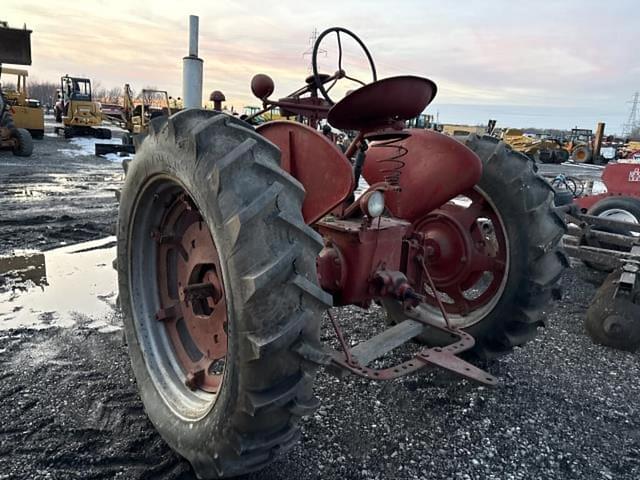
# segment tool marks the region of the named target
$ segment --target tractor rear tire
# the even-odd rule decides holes
[[[538,327],[544,324],[542,317],[543,309],[548,305],[561,274],[568,265],[568,261],[560,246],[561,239],[566,230],[564,221],[554,208],[554,192],[551,186],[539,175],[534,161],[491,136],[470,135],[458,139],[478,155],[483,165],[482,176],[476,188],[488,199],[502,220],[508,245],[506,275],[498,298],[492,300],[493,306],[490,310],[481,312],[471,325],[460,327],[475,337],[476,343],[471,354],[477,358],[487,360],[510,352],[514,347],[523,345],[535,337]],[[451,339],[421,336],[418,341],[435,346],[447,345]]]
[[[573,151],[571,155],[572,160],[578,163],[591,163],[592,153],[589,147],[585,145],[581,145],[576,147]]]
[[[561,239],[566,230],[566,224],[554,207],[554,190],[538,173],[534,162],[493,137],[471,135],[463,142],[480,157],[483,165],[483,173],[478,186],[488,197],[503,220],[509,242],[509,262],[505,286],[494,308],[479,321],[465,330],[476,338],[476,343],[473,353],[485,360],[510,352],[514,347],[523,345],[535,337],[538,327],[544,325],[543,311],[552,298],[552,294],[564,269],[569,266],[568,260],[561,248]]]
[[[30,157],[33,151],[33,140],[28,130],[21,128],[17,128],[11,131],[11,137],[17,140],[17,145],[13,148],[13,153],[15,156],[26,157]]]
[[[167,443],[190,462],[199,478],[225,478],[260,469],[298,442],[300,417],[312,413],[318,403],[311,390],[318,365],[329,361],[320,344],[320,315],[331,304],[331,297],[318,286],[315,260],[322,246],[321,237],[304,223],[301,207],[305,192],[301,184],[279,167],[280,151],[243,122],[224,114],[195,109],[152,120],[145,141],[138,147],[135,161],[130,163],[120,198],[117,261],[120,303],[124,316],[125,335],[139,391],[149,418]],[[191,203],[189,209],[209,232],[219,256],[226,307],[227,350],[222,382],[215,393],[185,387],[186,374],[168,340],[150,348],[150,338],[163,334],[163,323],[151,320],[159,309],[158,253],[162,242],[151,240],[151,234],[162,224],[166,202],[187,198]],[[172,232],[164,232],[171,243]]]

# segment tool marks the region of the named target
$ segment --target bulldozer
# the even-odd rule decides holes
[[[58,100],[54,108],[56,122],[64,124],[55,128],[56,133],[61,134],[66,138],[77,136],[92,136],[103,139],[111,139],[111,129],[100,127],[103,120],[100,103],[93,99],[90,79],[66,75],[61,78],[61,87],[58,93]]]
[[[8,149],[13,151],[14,155],[27,157],[31,155],[33,150],[33,140],[28,130],[16,126],[12,112],[13,108],[9,103],[0,85],[0,149],[4,150]],[[17,29],[9,28],[7,22],[0,22],[0,67],[5,63],[21,65],[31,65],[31,47],[30,36],[33,31],[26,29]]]
[[[561,163],[569,160],[569,153],[558,141],[551,139],[537,139],[524,135],[522,130],[513,128],[509,128],[501,132],[501,139],[512,148],[516,151],[520,152],[537,162],[546,163]]]
[[[27,70],[4,67],[0,69],[0,80],[4,81],[7,76],[15,76],[16,80],[11,89],[3,88],[3,93],[12,113],[14,123],[17,128],[22,128],[28,130],[33,139],[42,139],[44,136],[44,110],[38,100],[29,98],[26,83],[28,72]]]
[[[118,114],[108,116],[109,119],[116,122],[127,131],[122,137],[122,145],[96,143],[95,148],[95,155],[101,155],[120,152],[131,153],[135,153],[134,137],[147,134],[149,124],[151,120],[160,116],[168,116],[179,109],[172,109],[167,91],[151,89],[143,89],[141,93],[141,101],[138,103],[134,102],[132,89],[129,84],[125,84],[123,91],[123,105]]]
[[[190,462],[199,479],[227,478],[263,468],[298,443],[302,418],[313,413],[321,401],[314,394],[313,382],[319,367],[341,378],[349,374],[370,382],[389,381],[435,368],[482,385],[495,385],[498,379],[469,360],[504,355],[534,338],[557,282],[568,262],[559,245],[567,227],[554,208],[552,187],[538,175],[533,161],[492,136],[471,134],[456,138],[432,130],[407,128],[405,122],[420,115],[436,96],[438,86],[428,78],[406,75],[378,79],[375,63],[364,42],[347,29],[333,26],[315,39],[311,60],[313,73],[301,82],[301,87],[283,98],[272,98],[276,82],[261,72],[251,79],[251,91],[263,106],[245,121],[219,111],[192,108],[150,120],[147,136],[139,139],[135,161],[124,161],[125,179],[119,198],[116,266],[126,342],[145,412],[166,442]],[[370,332],[359,331],[359,343],[344,326],[356,315],[351,308],[334,315],[335,309],[352,305],[372,310]],[[369,73],[355,74],[341,48],[345,41],[359,45]],[[326,122],[334,129],[356,132],[344,153],[318,128]],[[328,37],[337,37],[334,74],[320,71],[317,57],[324,54]],[[276,108],[294,115],[298,121],[276,120],[253,126],[250,121]],[[354,194],[362,175],[369,186],[360,195]],[[349,94],[336,99],[336,91],[351,90]]]

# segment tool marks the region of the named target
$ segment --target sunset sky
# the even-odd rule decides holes
[[[0,19],[17,28],[25,23],[32,31],[33,79],[57,81],[62,74],[86,75],[107,88],[129,82],[137,89],[150,85],[169,90],[171,95],[181,96],[182,57],[187,54],[188,14],[200,15],[200,57],[204,59],[204,96],[214,89],[223,90],[230,106],[257,105],[248,88],[253,73],[267,73],[276,80],[276,94],[285,95],[299,86],[308,72],[309,56],[305,56],[311,32],[338,25],[356,32],[370,49],[381,78],[401,74],[414,74],[432,78],[439,86],[438,98],[427,110],[446,122],[485,122],[489,117],[498,119],[498,125],[572,128],[594,128],[597,121],[607,121],[607,132],[618,132],[627,116],[633,91],[640,90],[640,7],[636,0],[587,1],[583,0],[543,1],[490,0],[478,1],[387,0],[306,2],[286,0],[274,1],[132,1],[110,0],[51,2],[28,0],[2,0]]]

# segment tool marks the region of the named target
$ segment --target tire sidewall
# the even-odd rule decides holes
[[[215,199],[201,193],[211,191],[211,186],[207,184],[207,172],[203,172],[186,159],[194,158],[166,142],[162,149],[155,148],[153,154],[144,145],[129,169],[126,182],[122,191],[119,218],[129,220],[118,225],[118,260],[120,297],[125,319],[133,319],[134,311],[129,294],[130,254],[126,249],[130,244],[131,224],[134,220],[133,212],[145,188],[153,178],[160,175],[169,176],[180,184],[194,201],[211,233],[222,260],[227,257],[223,247],[229,243],[220,237],[225,233],[220,227],[222,223]],[[199,420],[187,420],[177,417],[158,391],[149,373],[137,335],[137,331],[132,321],[125,321],[125,330],[132,364],[139,386],[139,390],[149,418],[160,432],[173,431],[178,441],[165,437],[169,444],[192,463],[198,463],[197,452],[204,450],[203,446],[209,444],[209,449],[219,449],[220,445],[216,445],[217,437],[210,432],[215,432],[220,436],[237,406],[237,393],[235,389],[238,384],[237,355],[238,349],[237,326],[230,321],[228,327],[228,353],[222,388],[218,394],[215,405]],[[229,280],[226,265],[223,260],[222,266],[229,319],[234,318],[233,285]],[[198,439],[196,443],[190,444],[191,439]]]
[[[625,210],[634,216],[640,224],[640,198],[629,197],[625,196],[610,196],[599,201],[590,208],[588,210],[588,215],[598,216],[606,210],[617,209]]]
[[[518,202],[514,201],[513,192],[505,186],[501,175],[498,163],[483,164],[483,174],[478,186],[481,192],[489,198],[501,221],[506,243],[508,247],[508,266],[505,272],[507,276],[502,287],[502,292],[494,307],[479,321],[464,330],[475,336],[485,336],[486,332],[494,330],[498,324],[506,322],[511,314],[511,306],[515,303],[519,290],[526,289],[529,273],[528,236],[529,223],[526,219],[525,212],[518,208]]]

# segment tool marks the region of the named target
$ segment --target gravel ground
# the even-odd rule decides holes
[[[486,367],[500,379],[497,387],[480,387],[435,371],[384,384],[349,377],[341,381],[321,372],[315,388],[323,403],[316,414],[304,420],[302,443],[262,472],[244,477],[248,479],[619,479],[640,479],[639,355],[594,346],[583,330],[584,312],[602,276],[578,264],[562,278],[566,297],[548,307],[548,326],[533,343]],[[0,479],[111,479],[193,479],[192,469],[165,445],[146,418],[137,394],[120,332],[102,333],[92,327],[94,320],[78,314],[74,328],[17,329],[0,333]],[[46,153],[46,144],[60,140],[48,139],[37,147],[38,155],[17,165],[13,157],[0,154],[0,251],[23,246],[38,248],[99,236],[109,228],[115,209],[109,189],[120,179],[119,166],[100,160],[79,160]],[[382,321],[380,312],[347,308],[335,311],[350,340],[357,339]],[[21,184],[57,184],[57,170],[75,186],[19,209]],[[121,320],[115,310],[103,321],[116,326]],[[74,212],[72,221],[60,220],[64,205]],[[79,234],[69,237],[60,236],[67,226]],[[81,226],[90,221],[100,227],[90,231]],[[7,223],[6,209],[15,223]],[[93,185],[80,178],[94,178]],[[18,219],[33,219],[27,225]]]
[[[42,141],[34,140],[34,154],[28,158],[15,157],[9,152],[0,152],[0,255],[9,253],[15,249],[47,249],[66,244],[92,239],[111,234],[117,209],[114,191],[118,188],[123,176],[120,163],[89,155],[68,140],[52,136],[52,125],[47,124],[47,134]]]

